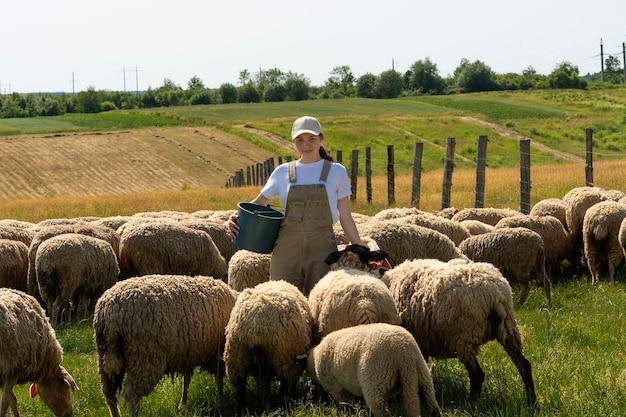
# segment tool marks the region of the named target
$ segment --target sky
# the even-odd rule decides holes
[[[334,66],[349,65],[356,77],[368,72],[376,74],[391,68],[393,59],[396,70],[404,72],[417,60],[428,57],[437,64],[442,75],[451,74],[462,58],[483,61],[497,72],[520,72],[531,64],[539,73],[549,73],[559,61],[569,61],[578,66],[582,74],[600,70],[600,37],[604,40],[604,53],[617,54],[622,63],[622,42],[626,42],[626,0],[517,0],[429,0],[342,1],[258,0],[191,1],[131,0],[94,1],[90,0],[10,0],[0,2],[0,92],[72,91],[72,72],[77,92],[92,86],[98,89],[123,90],[125,73],[127,90],[135,91],[137,78],[139,90],[161,86],[165,77],[184,87],[193,75],[200,77],[207,87],[215,88],[225,82],[236,84],[243,68],[252,72],[273,67],[304,74],[315,85],[323,84]]]

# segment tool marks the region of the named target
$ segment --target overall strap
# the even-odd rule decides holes
[[[296,183],[296,161],[294,160],[295,161],[290,161],[288,164],[288,177],[289,183]]]
[[[325,183],[327,180],[328,175],[331,167],[332,166],[331,162],[325,159],[324,160],[323,167],[320,176],[319,181],[323,183]]]

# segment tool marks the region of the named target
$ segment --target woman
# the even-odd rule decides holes
[[[298,160],[279,165],[272,173],[258,196],[250,202],[266,206],[272,198],[279,196],[281,203],[286,209],[285,218],[282,224],[274,247],[270,264],[270,276],[272,280],[285,280],[295,285],[306,295],[321,278],[328,272],[329,267],[324,261],[329,254],[337,250],[332,225],[339,220],[348,240],[354,244],[362,244],[350,210],[349,198],[351,194],[350,183],[344,166],[334,163],[323,147],[324,138],[320,124],[314,117],[302,116],[295,121],[292,128],[292,139],[300,156]],[[232,215],[228,221],[228,225],[233,235],[238,234],[237,215]]]

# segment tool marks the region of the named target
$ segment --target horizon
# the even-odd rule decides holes
[[[223,82],[238,85],[239,71],[275,68],[304,74],[315,85],[323,85],[333,67],[348,64],[357,78],[367,72],[377,74],[392,67],[403,73],[416,61],[428,57],[436,64],[442,76],[450,75],[462,59],[481,60],[498,73],[520,72],[530,65],[540,74],[549,74],[561,61],[568,61],[579,68],[581,75],[600,72],[600,38],[603,38],[605,57],[616,54],[622,66],[622,42],[626,41],[626,27],[620,19],[623,2],[616,0],[599,0],[591,6],[583,0],[544,2],[532,0],[522,5],[504,5],[494,0],[482,0],[471,4],[450,0],[432,4],[418,4],[405,0],[386,2],[383,9],[374,1],[346,1],[339,3],[323,0],[312,5],[301,1],[274,0],[270,5],[248,0],[239,0],[217,5],[182,0],[173,5],[160,1],[137,0],[129,3],[118,0],[87,6],[76,0],[63,0],[56,4],[34,0],[27,0],[4,6],[5,16],[21,16],[3,22],[0,33],[3,39],[18,38],[4,48],[0,76],[0,93],[72,93],[72,72],[76,79],[76,93],[93,86],[97,90],[124,91],[124,66],[126,70],[126,91],[133,92],[137,89],[135,69],[138,65],[138,90],[160,87],[166,78],[183,87],[194,74],[209,88],[218,88]],[[93,25],[95,20],[105,23]]]

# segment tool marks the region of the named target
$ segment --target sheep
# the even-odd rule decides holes
[[[194,369],[199,366],[216,374],[219,400],[223,398],[223,363],[221,359],[225,340],[224,332],[237,295],[227,284],[211,277],[194,277],[167,275],[148,275],[119,282],[104,293],[97,303],[93,323],[98,364],[101,386],[111,417],[120,417],[116,396],[123,386],[129,417],[138,416],[139,400],[151,392],[164,375],[183,374],[183,387],[180,405],[186,406],[189,383]]]
[[[117,232],[120,237],[124,235],[126,231],[138,226],[147,224],[162,223],[174,224],[174,225],[178,224],[178,220],[162,217],[157,218],[143,217],[132,217],[129,221],[121,225],[117,230]]]
[[[471,236],[467,229],[455,221],[450,220],[428,213],[419,213],[417,214],[412,214],[402,218],[406,222],[431,229],[439,232],[450,238],[454,243],[457,246],[464,240]]]
[[[120,244],[120,267],[123,277],[154,274],[207,275],[222,279],[227,277],[227,267],[224,259],[207,233],[180,225],[167,222],[138,224],[134,227],[126,228],[121,237]]]
[[[264,405],[269,389],[272,376],[276,376],[281,382],[281,395],[288,395],[293,389],[305,365],[296,363],[295,358],[306,353],[311,346],[313,321],[307,300],[295,286],[284,281],[270,281],[247,289],[239,294],[226,328],[226,341],[224,355],[227,376],[236,389],[236,401],[239,408],[238,412],[242,413],[246,407],[246,382],[249,372],[256,376],[260,402]]]
[[[116,283],[120,272],[116,256],[110,244],[100,239],[79,234],[68,233],[56,236],[42,242],[36,254],[35,264],[36,276],[40,295],[46,305],[53,324],[57,323],[63,307],[69,312],[70,302],[75,310],[81,304],[87,312],[102,293]]]
[[[488,233],[492,232],[494,230],[494,226],[481,222],[477,220],[464,220],[458,223],[465,228],[469,233],[472,236]]]
[[[582,251],[582,227],[586,211],[594,205],[600,202],[609,199],[603,189],[594,187],[578,187],[571,190],[564,196],[563,200],[566,205],[566,217],[567,227],[570,233],[572,242],[579,251]]]
[[[465,257],[448,237],[431,229],[406,223],[405,219],[395,219],[386,221],[372,221],[360,227],[359,232],[361,236],[371,238],[378,243],[379,247],[389,254],[389,260],[394,264],[398,264],[407,259],[424,258],[434,258],[446,261],[451,259]]]
[[[27,283],[28,293],[41,301],[36,275],[35,264],[37,251],[42,242],[55,236],[68,233],[76,233],[97,238],[108,242],[116,255],[119,253],[119,237],[117,233],[108,228],[85,224],[76,224],[72,225],[65,225],[49,226],[41,228],[34,236],[30,246],[28,255],[29,261]]]
[[[432,259],[407,261],[386,272],[382,279],[388,286],[398,309],[402,324],[415,338],[425,360],[429,358],[458,358],[464,365],[470,377],[470,396],[474,401],[479,398],[485,375],[478,362],[477,357],[481,346],[489,341],[496,339],[514,363],[524,384],[528,402],[534,405],[536,398],[530,362],[523,355],[522,339],[515,320],[511,289],[509,284],[496,267],[488,263],[475,263],[462,260],[453,260],[446,263]]]
[[[17,241],[2,239],[0,237],[0,287],[4,287],[13,288],[22,291],[27,291],[28,254],[28,248],[24,243]]]
[[[208,233],[227,263],[228,263],[233,255],[238,251],[238,247],[236,245],[227,225],[223,222],[219,223],[201,219],[184,219],[178,223],[182,225],[196,230],[200,230]]]
[[[31,382],[30,391],[31,399],[40,394],[43,403],[58,417],[68,417],[72,415],[72,406],[69,394],[78,388],[72,376],[61,366],[63,351],[43,310],[36,300],[23,292],[12,289],[0,288],[0,338],[2,345],[0,352],[0,386],[4,391],[0,405],[0,417],[5,417],[10,406],[14,417],[19,417],[16,398],[12,391],[15,385]]]
[[[129,216],[115,216],[111,217],[107,217],[99,219],[89,223],[92,225],[107,227],[113,230],[117,230],[123,225],[130,221],[133,218]]]
[[[333,231],[337,244],[348,244],[349,242],[348,238],[346,237],[344,232],[343,227],[340,223],[334,223],[333,226]],[[373,218],[364,214],[356,213],[352,213],[353,219],[357,227],[361,225],[366,224]]]
[[[215,212],[216,211],[210,210],[200,210],[196,211],[191,213],[190,212],[191,216],[203,219],[208,219],[212,217]]]
[[[436,215],[447,219],[451,220],[455,214],[459,211],[457,208],[453,207],[449,207],[443,209],[436,213]]]
[[[47,219],[40,222],[35,225],[36,228],[39,229],[46,227],[53,226],[63,226],[83,224],[89,223],[83,219],[75,218],[56,218],[54,219]]]
[[[328,255],[325,261],[329,266],[330,271],[349,269],[371,273],[378,270],[378,276],[382,275],[380,269],[392,269],[388,259],[389,255],[386,251],[382,251],[374,240],[368,237],[362,237],[361,240],[366,246],[356,244],[346,245],[338,245],[338,250]]]
[[[616,269],[624,260],[624,256],[622,248],[619,242],[619,232],[621,224],[626,216],[626,205],[611,200],[598,203],[588,209],[584,217],[583,226],[583,233],[584,252],[591,275],[592,280],[592,284],[598,281],[599,267],[602,259],[606,258],[608,265],[608,276],[609,282],[613,282]]]
[[[421,415],[418,392],[423,397],[427,416],[441,416],[441,411],[436,400],[432,378],[425,361],[413,336],[402,327],[383,323],[361,325],[336,331],[326,336],[319,345],[309,351],[307,359],[307,372],[313,381],[320,384],[338,402],[352,402],[355,397],[363,397],[374,417],[391,416],[386,399],[394,396],[400,391],[402,395],[405,417],[417,417]]]
[[[622,252],[624,252],[624,258],[626,258],[626,219],[624,219],[620,228],[619,229],[619,234],[618,239],[619,243],[622,248]]]
[[[622,204],[626,204],[626,197],[621,198],[618,202],[620,202]]]
[[[382,210],[373,216],[372,220],[379,222],[389,220],[406,217],[407,215],[423,214],[427,213],[425,212],[413,207],[399,207],[397,208],[391,208]]]
[[[623,192],[619,190],[605,190],[605,195],[607,199],[612,201],[619,202],[622,198],[626,197],[624,193],[625,192]]]
[[[519,227],[523,227],[536,232],[541,236],[544,244],[547,272],[549,277],[552,278],[555,272],[560,272],[560,267],[563,260],[567,259],[573,262],[576,254],[569,235],[565,230],[561,222],[553,216],[528,216],[522,215],[502,219],[495,227],[497,229]]]
[[[175,220],[180,220],[188,218],[192,216],[186,212],[166,210],[161,211],[147,212],[141,212],[133,214],[132,217],[147,218],[163,218]]]
[[[216,210],[211,216],[209,219],[210,220],[218,222],[224,222],[228,220],[232,214],[236,214],[238,212],[235,210]]]
[[[475,262],[489,262],[496,266],[510,282],[521,285],[520,304],[524,304],[529,292],[530,275],[534,274],[541,284],[543,288],[549,303],[551,303],[551,285],[545,269],[545,252],[543,240],[539,234],[526,228],[500,228],[490,233],[474,236],[462,242],[460,248],[462,253]]]
[[[34,223],[23,221],[11,219],[3,219],[1,220],[0,221],[0,228],[4,227],[5,226],[13,227],[21,229],[30,229],[35,227],[36,225]]]
[[[246,288],[252,288],[259,284],[270,280],[270,266],[271,254],[261,254],[245,250],[239,250],[232,257],[228,265],[228,283],[235,291],[242,291]]]
[[[23,243],[27,246],[29,246],[35,233],[35,231],[31,229],[23,228],[16,227],[7,225],[0,225],[0,239],[6,239],[10,240],[19,241]]]
[[[309,295],[308,300],[313,318],[316,337],[323,337],[337,330],[362,324],[379,323],[400,324],[400,319],[392,298],[387,288],[380,280],[363,271],[352,269],[341,269],[328,272],[314,287]]]
[[[520,212],[507,208],[467,208],[461,210],[452,217],[453,222],[454,221],[460,222],[464,220],[477,220],[490,225],[495,226],[502,218],[515,216],[521,214]]]
[[[534,216],[552,216],[558,219],[563,225],[566,231],[569,231],[567,224],[566,217],[566,203],[562,199],[556,198],[549,198],[540,201],[534,205],[529,214],[529,215]]]

